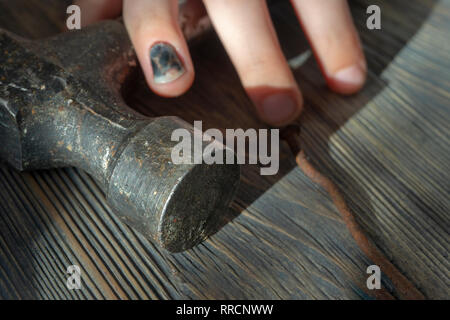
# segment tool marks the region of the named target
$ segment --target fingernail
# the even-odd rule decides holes
[[[162,84],[171,82],[177,79],[185,73],[185,69],[174,48],[169,44],[160,42],[153,45],[150,51],[150,58],[152,66],[154,81],[156,83]]]
[[[297,107],[297,103],[291,95],[283,93],[274,93],[276,94],[269,95],[264,98],[261,103],[261,110],[266,120],[272,123],[280,123],[284,122],[288,120],[296,113]]]
[[[355,86],[361,85],[364,82],[365,78],[365,73],[363,69],[363,65],[361,64],[356,64],[342,69],[336,72],[332,77],[334,80],[342,84],[350,85]]]

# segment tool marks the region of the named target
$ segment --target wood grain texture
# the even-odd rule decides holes
[[[0,165],[0,298],[43,299],[163,299],[175,298],[204,299],[218,298],[313,299],[367,299],[366,269],[371,263],[355,244],[326,192],[313,183],[297,169],[286,145],[282,145],[281,170],[277,176],[263,177],[256,166],[244,166],[240,188],[222,229],[194,249],[178,254],[168,254],[119,221],[111,211],[96,183],[85,173],[72,168],[26,173],[18,173],[4,165]],[[358,1],[351,2],[354,19],[362,38],[370,69],[368,82],[363,91],[353,97],[342,97],[328,91],[312,58],[293,72],[305,95],[306,108],[301,120],[303,146],[311,161],[338,185],[363,228],[390,259],[428,298],[448,299],[450,283],[449,253],[450,131],[450,46],[447,39],[450,26],[450,1],[421,0],[409,1]],[[189,122],[202,119],[205,128],[266,128],[256,118],[228,58],[216,37],[211,34],[202,44],[191,49],[197,73],[194,88],[178,99],[162,99],[149,92],[142,77],[128,103],[146,115],[177,115]],[[56,33],[64,26],[65,2],[49,1],[0,1],[0,26],[25,36],[37,38]],[[271,9],[286,57],[291,58],[307,50],[308,46],[288,2],[282,2]],[[382,11],[382,31],[367,31],[365,10],[368,4],[378,4]],[[66,267],[73,264],[81,266],[83,290],[66,289]]]

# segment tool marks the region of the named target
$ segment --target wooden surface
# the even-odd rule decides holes
[[[72,168],[18,174],[4,165],[0,165],[0,298],[62,299],[125,298],[163,299],[174,298],[362,299],[369,298],[366,291],[366,267],[371,264],[355,244],[326,193],[310,181],[295,166],[287,147],[283,145],[280,175],[262,178],[256,166],[244,166],[240,189],[227,218],[230,222],[206,241],[192,250],[177,255],[164,252],[119,221],[106,205],[104,196],[92,179],[84,173]],[[302,118],[302,142],[313,163],[336,182],[365,230],[388,257],[429,298],[448,299],[450,284],[449,258],[450,162],[449,129],[450,107],[450,1],[420,0],[365,1],[351,1],[354,18],[363,41],[370,71],[368,82],[363,92],[351,97],[342,97],[328,91],[312,57],[294,72],[306,98],[306,109]],[[257,119],[218,40],[212,35],[191,50],[197,74],[195,86],[181,98],[168,100],[157,97],[148,91],[142,79],[129,102],[131,106],[148,115],[177,115],[189,122],[202,119],[205,127],[232,128],[265,128]],[[65,9],[63,1],[2,1],[0,5],[0,26],[25,36],[38,38],[54,34],[62,28]],[[288,59],[306,51],[308,47],[288,3],[284,2],[273,8],[277,31]],[[367,30],[365,8],[370,4],[379,4],[382,11],[382,30]],[[67,290],[65,269],[72,264],[81,266],[83,289]]]

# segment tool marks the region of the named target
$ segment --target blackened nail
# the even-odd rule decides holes
[[[150,58],[152,66],[154,79],[155,83],[168,83],[175,80],[185,73],[185,69],[174,48],[169,44],[160,42],[153,45],[150,51]]]

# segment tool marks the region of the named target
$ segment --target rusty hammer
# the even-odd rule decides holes
[[[154,240],[169,251],[178,252],[192,247],[207,237],[221,219],[221,214],[233,197],[239,181],[240,174],[239,165],[211,164],[172,164],[170,151],[177,142],[170,140],[173,130],[183,127],[193,132],[193,127],[177,117],[148,118],[134,111],[123,102],[122,93],[137,65],[135,54],[125,29],[121,23],[116,21],[106,21],[82,30],[64,33],[51,38],[37,41],[26,40],[0,29],[0,159],[19,170],[47,169],[57,167],[75,166],[88,172],[98,183],[105,194],[109,205],[121,219],[146,237]]]

